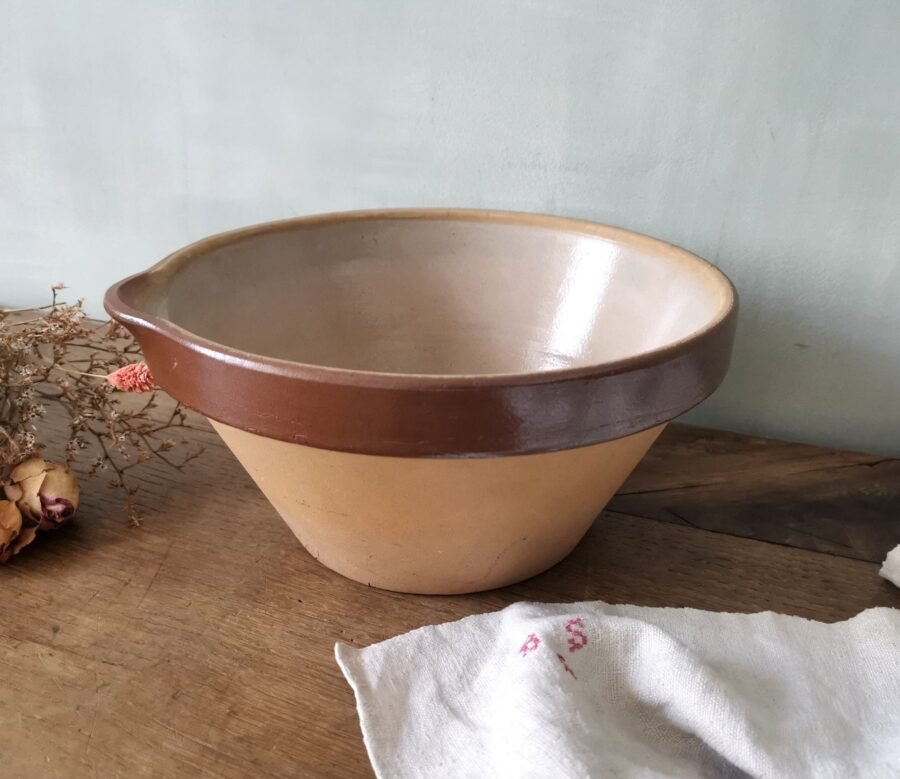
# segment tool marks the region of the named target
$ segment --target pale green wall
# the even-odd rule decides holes
[[[664,237],[715,261],[733,277],[744,300],[735,364],[727,384],[692,419],[735,429],[900,454],[900,2],[820,0],[643,0],[478,0],[230,1],[0,0],[0,298],[17,304],[40,300],[47,285],[63,279],[96,309],[104,287],[195,238],[243,224],[302,213],[371,206],[445,204],[546,211],[596,219]]]

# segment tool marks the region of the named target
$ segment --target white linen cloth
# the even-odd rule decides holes
[[[833,779],[900,777],[900,610],[871,608],[846,622],[827,624],[769,612],[746,615],[693,610],[592,604],[515,604],[505,610],[420,629],[360,650],[337,644],[335,657],[355,692],[364,740],[379,779],[458,777],[545,777],[690,778],[706,777],[829,778]]]
[[[879,572],[880,576],[894,584],[895,586],[900,587],[900,544],[888,553]]]

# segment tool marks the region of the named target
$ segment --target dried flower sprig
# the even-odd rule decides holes
[[[125,511],[134,524],[140,524],[140,512],[134,498],[139,488],[129,476],[132,469],[155,458],[178,470],[203,451],[174,436],[189,426],[185,409],[158,390],[141,358],[139,346],[127,332],[112,321],[101,324],[86,318],[81,299],[72,305],[58,299],[62,285],[53,286],[51,303],[34,309],[0,309],[0,482],[9,484],[12,470],[40,453],[50,444],[61,444],[67,466],[89,458],[88,477],[109,470],[114,474],[111,484],[125,492]],[[54,403],[68,413],[70,431],[66,443],[46,441],[42,434],[42,421]],[[0,535],[0,552],[8,554],[16,544]],[[120,390],[149,393],[139,404]],[[13,510],[3,507],[7,527],[15,524]],[[46,472],[54,472],[59,467],[50,463]],[[180,455],[175,451],[180,444],[187,447]]]
[[[137,392],[141,393],[154,391],[157,387],[147,365],[142,362],[126,365],[109,374],[106,378],[107,382],[116,389],[124,391]]]

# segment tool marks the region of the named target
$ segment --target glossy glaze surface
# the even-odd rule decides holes
[[[398,374],[467,375],[535,373],[564,368],[582,367],[629,358],[669,345],[698,332],[724,314],[732,299],[716,270],[676,254],[665,258],[650,250],[599,236],[564,232],[549,227],[481,221],[465,222],[426,217],[416,220],[374,219],[359,223],[354,231],[345,223],[328,224],[314,229],[280,230],[213,249],[182,265],[170,275],[162,312],[170,322],[202,338],[257,355],[330,368]]]
[[[666,422],[704,399],[719,384],[727,368],[735,324],[736,297],[729,281],[711,265],[676,247],[630,232],[576,220],[511,213],[428,209],[324,215],[262,225],[207,239],[176,253],[151,270],[112,287],[105,301],[110,312],[137,333],[155,376],[170,393],[218,421],[269,437],[339,451],[414,457],[476,457],[560,450],[614,439]]]

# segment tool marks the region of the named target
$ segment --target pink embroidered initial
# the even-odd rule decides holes
[[[568,635],[567,641],[570,653],[577,651],[588,645],[588,637],[584,631],[585,626],[583,616],[568,620],[563,628]],[[541,644],[541,640],[535,633],[531,633],[519,649],[520,654],[524,656],[538,649]],[[555,652],[555,656],[563,666],[565,672],[571,675],[574,680],[578,678],[561,653]]]
[[[540,645],[540,639],[533,633],[531,633],[523,644],[519,650],[522,656],[524,656],[528,653],[536,650]]]
[[[585,647],[588,643],[588,637],[583,631],[584,625],[583,618],[579,617],[570,620],[566,623],[565,628],[566,632],[571,636],[568,640],[569,652],[574,652]]]

